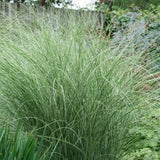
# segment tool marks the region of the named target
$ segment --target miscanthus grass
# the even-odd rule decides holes
[[[57,15],[54,26],[45,16],[39,18],[39,14],[35,13],[28,18],[24,15],[16,15],[11,18],[6,18],[1,21],[0,42],[0,109],[5,111],[5,115],[13,126],[20,122],[26,132],[36,128],[37,136],[45,138],[44,147],[53,148],[50,151],[50,159],[95,160],[120,160],[132,147],[136,138],[130,134],[130,129],[136,126],[140,118],[144,113],[144,109],[158,102],[156,98],[158,90],[149,89],[157,80],[149,68],[150,64],[144,65],[141,64],[143,57],[143,50],[136,53],[134,53],[132,40],[128,42],[122,47],[120,43],[117,47],[112,48],[110,43],[102,38],[100,34],[96,32],[96,23],[94,24],[90,17],[83,16],[79,17],[72,13],[62,17]],[[46,130],[43,136],[44,130]]]

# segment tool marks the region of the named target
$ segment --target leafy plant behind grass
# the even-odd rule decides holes
[[[138,122],[140,116],[143,116],[142,108],[151,105],[150,101],[154,98],[156,92],[145,92],[144,85],[148,85],[149,80],[145,77],[150,72],[140,65],[141,54],[134,54],[127,56],[132,49],[130,46],[132,42],[128,43],[124,48],[119,48],[111,49],[108,42],[104,41],[98,36],[96,37],[86,31],[94,28],[87,17],[77,17],[72,13],[64,20],[58,23],[58,27],[54,28],[46,21],[38,18],[34,21],[27,22],[15,18],[13,22],[9,21],[14,27],[11,29],[7,22],[7,17],[3,31],[9,31],[3,34],[0,32],[2,39],[0,43],[0,105],[2,109],[5,105],[9,112],[12,120],[20,122],[24,127],[26,131],[30,131],[33,127],[37,127],[37,133],[39,136],[43,135],[44,128],[46,128],[45,139],[46,146],[55,146],[51,152],[51,159],[60,159],[85,160],[92,159],[119,160],[132,149],[135,138],[129,134],[129,130]]]
[[[132,6],[132,7],[135,6],[136,6],[142,9],[149,9],[151,3],[151,5],[157,5],[155,6],[160,5],[160,2],[156,0],[113,0],[115,6],[117,7],[128,8]]]

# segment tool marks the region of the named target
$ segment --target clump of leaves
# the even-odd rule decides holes
[[[139,120],[139,126],[136,130],[134,127],[131,131],[131,134],[135,134],[139,135],[139,139],[138,140],[135,144],[135,149],[131,151],[131,153],[124,157],[124,159],[137,160],[151,160],[149,159],[159,160],[160,158],[160,130],[159,126],[160,120],[160,110],[158,105],[158,107],[154,106],[155,107],[150,107],[144,119],[143,117],[140,122]]]
[[[35,134],[30,133],[28,134],[24,132],[23,131],[21,127],[17,127],[15,132],[11,131],[9,126],[8,125],[4,125],[0,127],[0,159],[3,160],[11,160],[15,159],[22,160],[20,159],[26,160],[30,159],[34,160],[38,160],[42,159],[41,152],[42,147],[38,147],[37,139]]]

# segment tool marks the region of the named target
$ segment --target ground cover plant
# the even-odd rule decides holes
[[[111,45],[109,40],[104,40],[104,37],[97,33],[93,34],[96,29],[96,19],[94,24],[90,17],[82,16],[78,17],[73,12],[63,17],[57,16],[54,24],[47,18],[47,14],[40,17],[38,13],[34,12],[29,17],[24,14],[16,14],[11,18],[7,16],[0,21],[0,99],[1,119],[5,118],[11,126],[15,126],[20,123],[23,131],[28,132],[35,131],[40,143],[43,137],[43,146],[41,150],[43,155],[48,151],[51,159],[56,160],[61,159],[84,160],[119,160],[130,156],[138,147],[136,141],[140,138],[138,130],[141,122],[146,116],[148,109],[159,105],[159,87],[151,87],[159,80],[156,76],[158,71],[152,70],[152,66],[154,60],[145,65],[141,65],[144,58],[144,49],[133,50],[134,41],[130,41],[124,45],[124,43],[120,43],[116,47]],[[125,40],[124,36],[121,41]],[[92,29],[92,33],[88,32]]]

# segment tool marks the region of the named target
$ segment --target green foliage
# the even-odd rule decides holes
[[[120,42],[122,37],[125,35],[126,39],[130,39],[131,34],[135,29],[135,45],[137,50],[142,47],[146,50],[147,54],[147,56],[149,52],[149,56],[147,60],[150,64],[151,59],[152,60],[156,61],[155,62],[152,67],[154,67],[158,70],[159,69],[160,59],[159,60],[160,54],[160,47],[159,49],[160,43],[160,15],[160,8],[152,5],[150,10],[143,10],[143,13],[140,9],[136,12],[130,11],[129,9],[123,10],[115,10],[111,12],[107,10],[106,13],[106,17],[104,25],[104,29],[107,35],[111,35],[113,36],[113,40],[112,41],[116,44]]]
[[[140,138],[136,144],[135,142],[135,149],[128,155],[123,159],[138,160],[159,160],[160,158],[160,134],[159,136],[160,130],[159,126],[160,120],[160,108],[158,107],[149,107],[151,108],[146,111],[148,111],[145,117],[139,122],[139,126],[135,131],[135,127],[131,130],[132,134],[137,134],[141,137]]]
[[[160,1],[158,0],[112,0],[112,2],[110,1],[104,1],[106,2],[102,4],[104,5],[100,5],[99,2],[96,2],[97,8],[101,10],[111,10],[111,6],[109,5],[113,5],[112,6],[113,11],[115,9],[128,9],[128,8],[132,9],[130,8],[135,9],[143,9],[143,10],[147,9],[147,10],[151,8],[151,6],[158,6],[160,5]]]
[[[160,2],[156,0],[113,0],[115,6],[121,7],[124,8],[128,8],[132,6],[136,6],[142,9],[148,9],[151,3],[152,6],[153,5],[157,5],[155,6],[160,5]]]
[[[12,160],[16,159],[21,160],[21,159],[26,160],[30,159],[33,160],[40,160],[42,159],[41,152],[42,147],[38,147],[37,139],[35,135],[36,134],[29,133],[31,134],[28,134],[22,131],[22,128],[17,127],[16,132],[11,131],[9,126],[7,125],[2,125],[0,128],[0,159],[3,160]]]
[[[152,84],[157,83],[158,78],[152,76],[158,72],[152,70],[152,62],[142,66],[142,61],[144,58],[144,47],[134,50],[132,49],[136,46],[133,38],[127,44],[125,40],[127,35],[121,38],[119,45],[112,44],[112,41],[104,41],[101,36],[97,35],[95,30],[96,26],[90,18],[90,16],[78,16],[72,13],[63,17],[58,15],[55,19],[54,24],[47,19],[47,14],[40,17],[35,11],[32,16],[26,18],[25,15],[15,15],[13,19],[7,17],[1,21],[0,30],[1,41],[0,42],[0,109],[6,110],[9,115],[10,122],[16,121],[22,124],[25,131],[30,132],[35,127],[39,137],[45,137],[44,150],[44,155],[48,152],[51,159],[93,160],[118,160],[133,153],[139,149],[137,145],[136,140],[141,138],[143,131],[135,132],[140,126],[138,122],[145,117],[149,107],[159,105],[158,98],[159,88],[152,88]],[[124,16],[120,18],[121,23],[128,23],[129,18]],[[34,145],[35,147],[36,141],[32,139]],[[152,146],[159,146],[157,144]]]
[[[119,46],[119,44],[123,39],[124,47],[127,42],[128,44],[128,39],[131,40],[133,35],[134,35],[133,45],[134,51],[139,52],[140,48],[144,48],[144,54],[146,56],[142,65],[151,64],[152,71],[160,71],[160,47],[159,49],[160,43],[160,8],[155,6],[151,5],[149,10],[145,10],[141,11],[139,10],[136,12],[132,12],[128,10],[115,10],[112,12],[106,12],[106,21],[109,21],[106,24],[106,31],[110,28],[109,34],[113,33],[113,37],[111,40],[115,47]],[[152,108],[147,108],[146,116],[142,120],[138,122],[138,129],[133,128],[131,131],[131,134],[135,134],[140,136],[140,138],[135,144],[133,151],[123,159],[129,160],[127,159],[134,160],[160,160],[160,151],[159,149],[160,139],[159,132],[160,134],[159,125],[159,116],[160,112],[159,107],[159,102],[157,105],[150,107]],[[149,89],[154,88],[160,88],[158,79],[156,84],[152,83]],[[154,76],[159,78],[160,74]],[[160,90],[156,93],[160,95]],[[125,36],[127,38],[121,38]],[[132,33],[134,29],[134,34]]]

